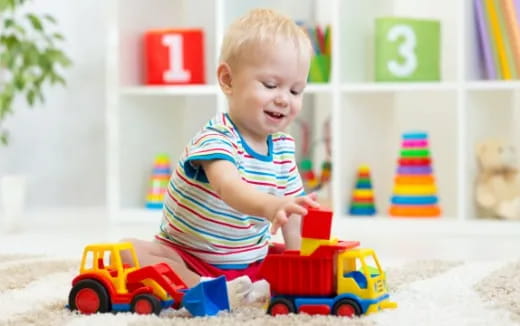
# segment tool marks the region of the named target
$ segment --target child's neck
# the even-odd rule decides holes
[[[263,155],[268,155],[268,149],[267,138],[262,140],[258,139],[253,139],[249,137],[247,137],[243,135],[243,137],[251,149],[252,149],[257,153]]]

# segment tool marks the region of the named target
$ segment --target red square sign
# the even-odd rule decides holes
[[[169,29],[167,30],[151,30],[146,32],[144,38],[145,62],[145,83],[149,85],[184,84],[205,84],[204,60],[203,31],[198,29]]]

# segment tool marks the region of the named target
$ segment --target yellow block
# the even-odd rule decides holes
[[[358,197],[373,197],[373,190],[371,189],[355,189],[353,192],[353,196]]]
[[[370,167],[367,165],[361,165],[358,167],[358,171],[361,172],[370,172]]]
[[[312,254],[316,249],[322,245],[334,245],[338,243],[338,239],[334,238],[329,240],[320,239],[306,238],[302,238],[300,253],[303,256],[307,256]]]
[[[436,194],[437,190],[436,186],[434,185],[395,185],[393,191],[394,195],[429,195]]]

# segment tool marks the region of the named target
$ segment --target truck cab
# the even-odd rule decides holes
[[[342,307],[336,307],[337,312],[343,310],[342,314],[349,315],[356,314],[354,315],[366,314],[384,309],[393,307],[395,303],[390,302],[386,284],[386,275],[381,266],[374,250],[367,248],[354,248],[338,254],[336,269],[338,301],[336,305],[342,305]]]
[[[128,293],[126,279],[128,274],[140,268],[135,251],[132,245],[128,243],[112,243],[108,244],[103,244],[89,245],[85,247],[82,258],[80,268],[80,274],[89,273],[95,273],[110,281],[115,286],[116,292],[121,294]],[[122,255],[129,257],[130,264],[123,264],[122,259]]]

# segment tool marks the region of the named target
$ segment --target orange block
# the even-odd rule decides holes
[[[205,84],[203,31],[199,29],[168,29],[166,30],[151,30],[146,32],[144,36],[145,78],[145,83],[151,85],[180,84]]]
[[[410,185],[415,184],[415,185],[419,184],[424,185],[431,185],[435,183],[435,178],[431,175],[399,175],[395,177],[395,183],[401,185]]]
[[[426,205],[422,206],[414,205],[392,205],[390,208],[389,213],[391,216],[398,217],[435,217],[440,216],[441,212],[440,208],[436,205]]]

